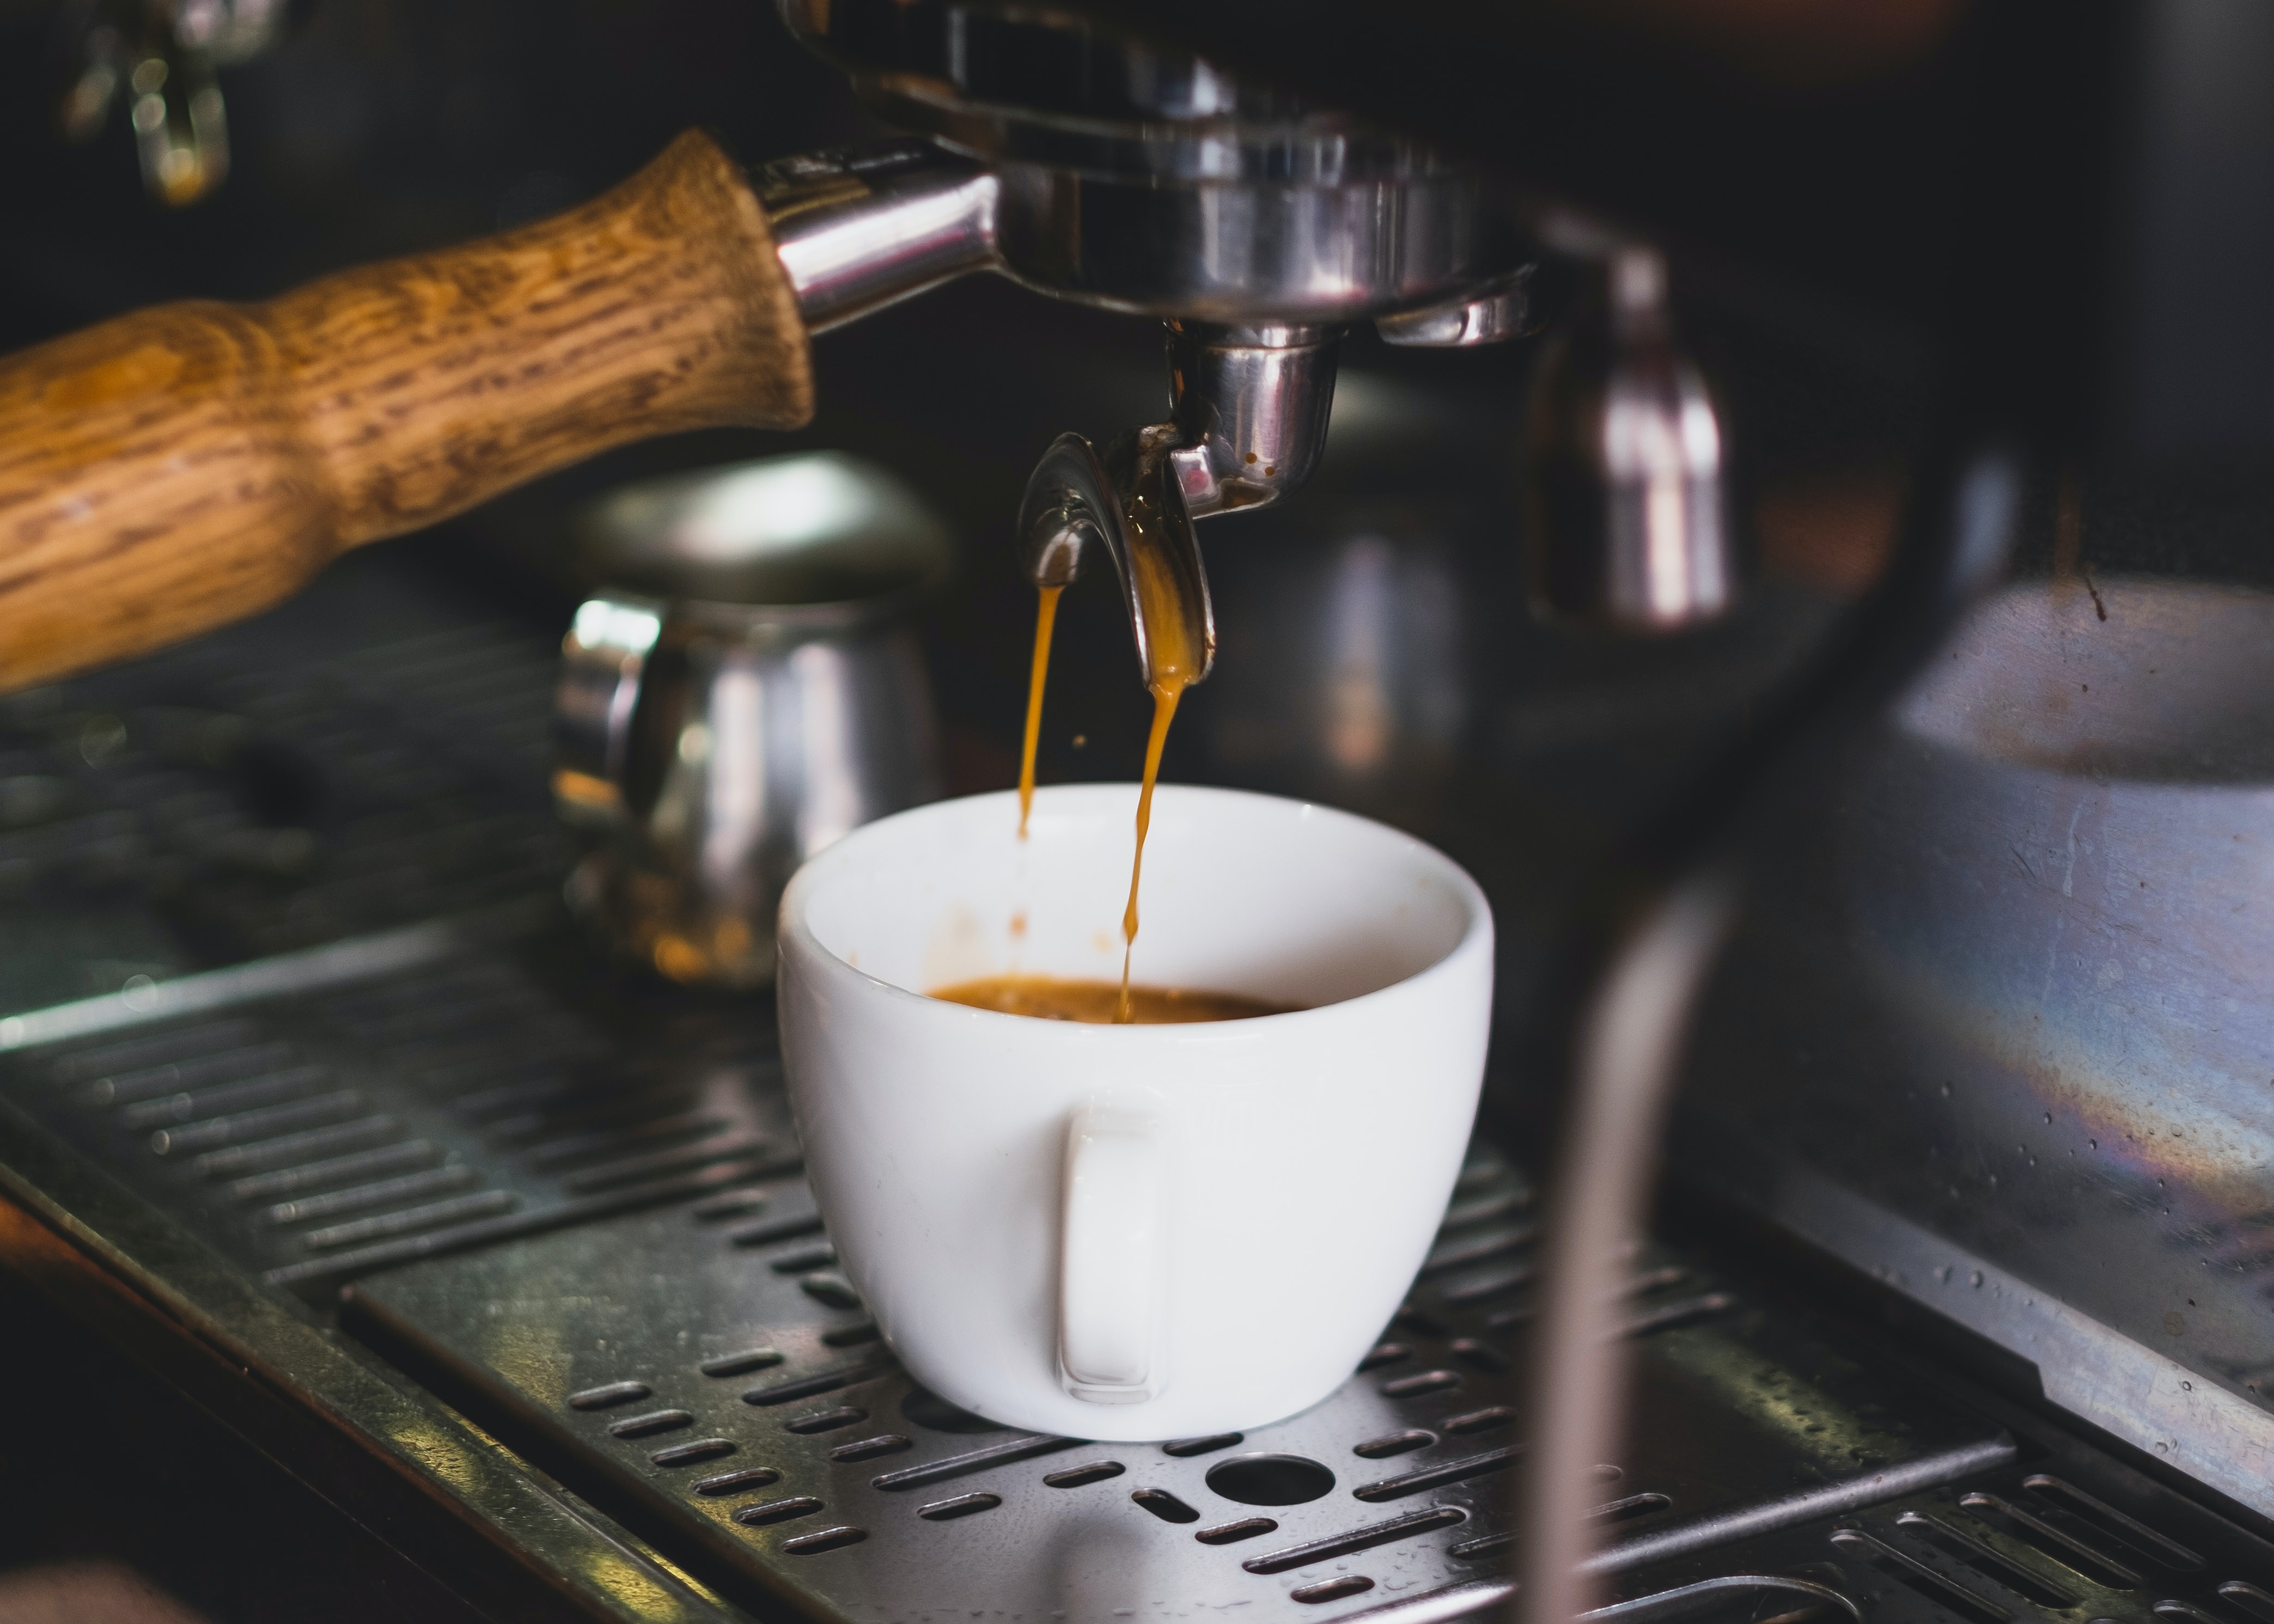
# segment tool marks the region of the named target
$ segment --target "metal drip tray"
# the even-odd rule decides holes
[[[1532,1233],[1521,1181],[1487,1154],[1474,1160],[1424,1282],[1364,1368],[1325,1404],[1253,1432],[1136,1447],[1019,1433],[965,1414],[913,1385],[893,1363],[835,1261],[806,1189],[793,1178],[389,1273],[350,1289],[344,1322],[663,1546],[697,1545],[755,1599],[770,1593],[817,1617],[867,1620],[973,1609],[1086,1620],[1243,1607],[1315,1618],[1319,1609],[1487,1603],[1502,1586]],[[1668,1260],[1638,1274],[1629,1334],[1639,1340],[1640,1407],[1630,1457],[1602,1472],[1607,1560],[1630,1593],[1654,1592],[1670,1575],[1728,1575],[1716,1545],[2004,1467],[2017,1447],[1999,1425],[1838,1352],[1804,1326]]]

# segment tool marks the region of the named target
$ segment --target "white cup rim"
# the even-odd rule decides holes
[[[858,860],[862,845],[885,839],[895,826],[974,803],[997,801],[1014,818],[1017,791],[997,791],[930,802],[888,816],[852,831],[802,865],[785,889],[779,913],[777,939],[783,958],[797,950],[809,968],[959,1019],[1008,1023],[1029,1032],[1040,1027],[1066,1041],[1170,1044],[1190,1041],[1203,1035],[1283,1029],[1283,1023],[1359,1015],[1449,974],[1470,957],[1492,951],[1494,927],[1489,903],[1478,883],[1457,863],[1429,843],[1389,824],[1316,802],[1236,789],[1163,782],[1156,786],[1156,803],[1213,800],[1269,806],[1299,818],[1329,820],[1396,843],[1408,857],[1417,854],[1450,886],[1467,911],[1460,938],[1428,965],[1383,986],[1345,998],[1296,1010],[1205,1025],[1115,1025],[1036,1020],[1030,1017],[947,1003],[861,970],[822,943],[807,921],[807,899],[836,869]],[[1124,797],[1133,816],[1139,786],[1135,782],[1100,781],[1037,787],[1035,806],[1052,801]]]

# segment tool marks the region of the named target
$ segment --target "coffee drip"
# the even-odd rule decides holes
[[[1025,724],[1020,768],[1019,838],[1026,839],[1035,785],[1035,766],[1043,702],[1058,601],[1063,587],[1046,584],[1039,589],[1039,605],[1031,664],[1029,692]]]

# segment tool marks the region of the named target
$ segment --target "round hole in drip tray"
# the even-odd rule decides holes
[[[975,1415],[919,1387],[914,1388],[901,1400],[901,1413],[912,1424],[930,1430],[954,1433],[983,1433],[1005,1430],[1001,1425]]]
[[[1227,1499],[1245,1504],[1266,1506],[1289,1506],[1319,1499],[1332,1491],[1336,1480],[1331,1470],[1320,1462],[1298,1455],[1273,1454],[1242,1456],[1223,1462],[1208,1471],[1205,1480],[1211,1490]]]

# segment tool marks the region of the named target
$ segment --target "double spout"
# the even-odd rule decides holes
[[[1267,506],[1303,485],[1318,465],[1330,415],[1338,334],[1333,329],[1289,325],[1225,326],[1172,321],[1167,325],[1171,415],[1166,422],[1125,431],[1100,452],[1080,434],[1065,433],[1054,441],[1029,478],[1018,520],[1025,567],[1037,588],[1064,587],[1076,578],[1092,545],[1102,545],[1118,576],[1129,611],[1139,664],[1149,687],[1161,674],[1164,640],[1194,654],[1187,682],[1202,680],[1213,665],[1215,631],[1206,575],[1193,528],[1196,519]]]

